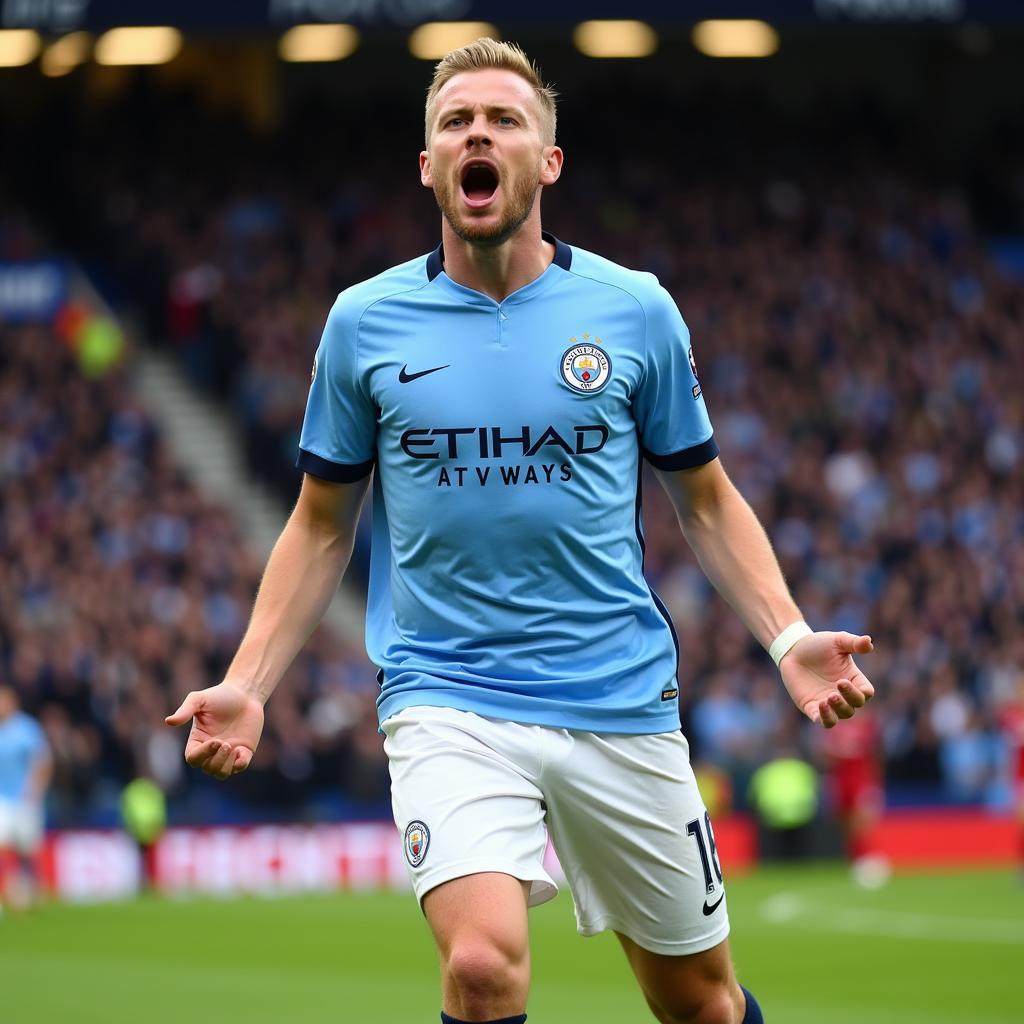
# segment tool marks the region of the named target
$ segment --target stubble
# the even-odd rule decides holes
[[[440,211],[458,237],[464,241],[478,245],[497,246],[511,238],[520,228],[532,212],[540,187],[538,182],[522,178],[511,183],[505,194],[505,209],[497,223],[486,225],[477,223],[474,218],[461,215],[458,207],[460,186],[452,188],[447,180],[435,182],[434,193]],[[510,183],[502,182],[503,189]]]

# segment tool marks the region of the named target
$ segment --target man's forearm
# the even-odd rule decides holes
[[[26,792],[26,796],[30,803],[41,803],[52,780],[53,770],[53,760],[47,752],[45,755],[37,758],[30,774]]]
[[[335,592],[351,556],[353,536],[319,528],[295,511],[282,532],[268,560],[245,635],[224,679],[266,701],[305,642],[321,619]]]
[[[750,506],[731,483],[723,488],[713,503],[680,518],[680,525],[705,574],[719,592],[728,602],[765,649],[781,631],[802,616],[791,596],[767,535]]]

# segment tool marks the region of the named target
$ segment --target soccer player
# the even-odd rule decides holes
[[[1021,880],[1024,881],[1024,672],[1020,672],[1017,679],[1015,695],[1001,708],[999,718],[1001,727],[1004,732],[1009,759],[1010,784],[1012,789],[1012,798],[1018,824],[1018,868]]]
[[[524,1023],[529,981],[527,910],[556,892],[541,862],[549,833],[567,875],[582,935],[614,929],[655,1016],[662,1022],[754,1024],[763,1020],[755,999],[737,984],[729,954],[727,908],[711,824],[699,797],[679,724],[676,645],[668,615],[644,580],[640,488],[643,459],[654,465],[705,572],[780,666],[784,684],[802,712],[828,728],[853,715],[874,692],[851,658],[871,649],[870,637],[810,631],[790,596],[765,534],[721,467],[683,319],[651,274],[632,272],[541,232],[540,194],[559,179],[564,154],[555,144],[555,96],[518,48],[480,39],[439,62],[428,95],[420,182],[433,191],[442,214],[440,247],[343,292],[331,309],[316,359],[297,463],[306,472],[297,505],[270,557],[246,634],[222,684],[187,696],[168,724],[194,723],[184,753],[188,762],[221,779],[247,767],[262,729],[264,703],[324,610],[350,557],[355,521],[372,474],[374,526],[366,646],[380,669],[379,716],[391,767],[394,811],[416,892],[441,953],[444,1022]]]
[[[0,685],[0,907],[5,902],[16,909],[23,909],[31,904],[34,897],[35,858],[42,840],[44,823],[43,804],[52,774],[52,761],[42,729],[34,719],[20,710],[17,695],[11,687]]]
[[[821,736],[821,751],[827,768],[832,808],[842,828],[845,847],[854,879],[857,883],[869,888],[881,886],[889,877],[889,866],[885,857],[873,847],[873,833],[884,810],[883,737],[876,717],[870,709],[841,730],[834,730]]]

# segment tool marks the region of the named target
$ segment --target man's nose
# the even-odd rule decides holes
[[[467,135],[467,148],[471,149],[479,145],[486,146],[490,146],[492,142],[489,124],[485,116],[481,114],[473,122]]]

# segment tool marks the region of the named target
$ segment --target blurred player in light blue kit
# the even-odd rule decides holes
[[[759,1024],[758,1002],[736,981],[728,946],[729,921],[711,821],[697,790],[679,717],[678,652],[673,625],[643,576],[642,464],[652,464],[676,508],[683,533],[710,579],[772,656],[797,707],[827,728],[854,714],[874,692],[851,658],[871,649],[870,637],[810,630],[790,596],[764,531],[722,469],[685,322],[654,275],[628,270],[542,232],[539,195],[561,176],[554,94],[520,49],[480,39],[441,60],[428,93],[420,177],[442,210],[441,246],[342,293],[329,314],[315,363],[297,464],[306,472],[299,501],[269,560],[248,631],[222,684],[188,696],[168,723],[193,722],[185,759],[220,779],[246,768],[261,734],[264,703],[321,616],[350,557],[356,519],[372,474],[374,527],[366,635],[369,655],[380,668],[379,716],[391,769],[394,812],[415,890],[441,953],[444,1024],[525,1023],[530,974],[527,911],[557,891],[542,862],[549,835],[565,870],[582,935],[614,930],[657,1020],[690,1024]],[[622,144],[646,145],[621,125]]]
[[[45,796],[52,774],[52,760],[42,729],[34,719],[20,710],[17,695],[12,688],[0,685],[0,904],[6,903],[16,909],[24,909],[33,901],[35,889],[35,858],[43,838]]]

